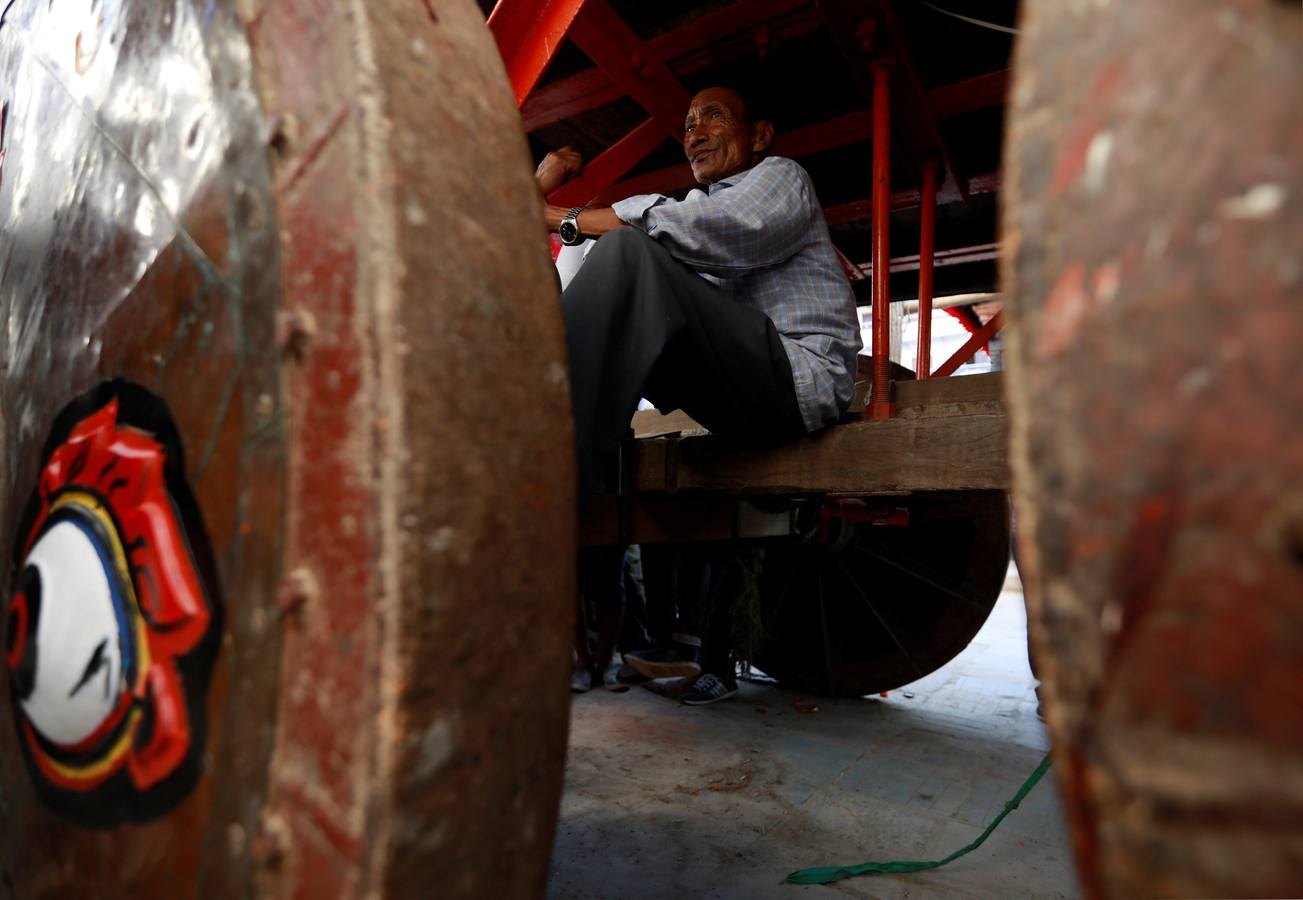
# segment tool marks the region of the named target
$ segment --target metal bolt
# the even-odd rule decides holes
[[[869,18],[862,21],[856,29],[856,37],[858,45],[863,52],[870,55],[874,53],[877,43],[877,20]]]
[[[306,310],[296,308],[284,311],[278,316],[276,335],[277,344],[289,355],[296,359],[302,359],[306,354],[309,346],[316,333],[315,317]]]
[[[287,839],[287,827],[283,817],[273,813],[265,817],[254,840],[251,851],[252,860],[258,865],[271,869],[279,868],[286,855]]]
[[[294,614],[317,595],[317,583],[315,577],[310,570],[304,567],[299,567],[290,572],[279,585],[276,599],[277,607],[282,618]]]

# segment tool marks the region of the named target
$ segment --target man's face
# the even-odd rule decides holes
[[[746,111],[744,101],[736,92],[722,88],[709,88],[693,98],[685,120],[684,149],[696,180],[702,184],[710,184],[753,166],[767,147],[773,132],[766,122],[752,122]]]

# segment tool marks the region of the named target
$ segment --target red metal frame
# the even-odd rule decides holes
[[[999,244],[989,243],[974,246],[933,251],[933,268],[943,267],[999,259]],[[894,274],[921,269],[921,255],[896,256],[890,260],[889,271]],[[852,263],[849,276],[853,282],[872,278],[874,269],[872,263]]]
[[[752,51],[762,29],[766,29],[771,42],[794,38],[815,31],[821,24],[806,0],[743,0],[647,41],[647,45],[659,59],[665,60],[675,75],[681,77]],[[538,89],[522,107],[522,117],[527,131],[532,131],[605,105],[622,97],[624,93],[601,68],[594,68]]]
[[[773,154],[796,159],[831,149],[872,139],[871,109],[865,109],[776,136],[772,148]],[[616,183],[598,198],[598,202],[605,203],[628,196],[646,193],[669,193],[693,186],[695,182],[687,163],[667,167]],[[989,76],[982,77],[937,90],[947,91],[971,84],[973,93],[953,94],[947,108],[962,112],[998,104],[997,96],[987,88],[973,84]],[[826,208],[825,213],[830,224],[869,218],[871,200],[862,200]],[[963,191],[967,194],[991,193],[999,189],[999,172],[969,178]],[[919,190],[911,189],[892,195],[893,209],[919,205]],[[993,73],[1005,79],[1007,73]]]
[[[587,0],[499,0],[489,17],[487,23],[497,42],[518,106],[522,106],[542,74],[550,64]]]
[[[987,322],[975,331],[965,343],[948,359],[932,373],[931,377],[948,377],[961,366],[1003,328],[1003,311],[999,311]]]
[[[933,89],[929,93],[935,116],[945,118],[980,109],[1003,105],[1007,95],[1009,80],[1009,69],[1003,69]]]
[[[875,273],[872,286],[872,344],[873,370],[872,397],[866,413],[870,419],[885,419],[894,416],[895,411],[890,399],[889,368],[890,364],[889,297],[890,137],[890,88],[891,66],[880,58],[873,67],[873,180],[872,255]]]
[[[909,509],[896,506],[887,499],[880,499],[873,503],[859,498],[837,498],[824,500],[819,509],[819,522],[814,542],[821,545],[826,544],[829,536],[829,524],[833,519],[880,526],[908,527],[910,523]]]
[[[664,128],[668,136],[679,138],[682,134],[684,118],[692,96],[651,47],[639,38],[604,0],[587,0],[581,15],[577,17],[570,31],[570,38],[626,93],[646,109]]]
[[[900,94],[895,132],[901,145],[911,151],[907,159],[937,162],[941,168],[942,202],[959,201],[968,206],[967,182],[961,178],[955,166],[939,124],[939,119],[916,65],[908,42],[897,18],[892,0],[872,0],[881,37],[889,37],[893,48],[894,89]]]
[[[923,164],[923,182],[921,194],[920,248],[919,261],[919,287],[918,292],[919,318],[917,347],[916,378],[922,380],[929,377],[930,369],[931,317],[932,313],[935,220],[937,201],[937,165],[933,160]]]
[[[560,187],[548,197],[548,202],[558,206],[572,206],[586,204],[666,140],[663,125],[654,119],[648,119],[607,150],[586,164],[580,175]]]
[[[871,218],[872,202],[870,198],[824,207],[825,219],[829,225],[864,220]],[[969,196],[997,192],[1000,188],[1001,181],[999,172],[984,174],[968,179]],[[891,210],[898,211],[918,206],[922,203],[921,191],[912,189],[893,192],[891,196]]]

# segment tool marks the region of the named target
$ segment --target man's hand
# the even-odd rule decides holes
[[[536,180],[542,193],[545,197],[578,174],[583,165],[582,156],[567,145],[546,155],[536,170]]]

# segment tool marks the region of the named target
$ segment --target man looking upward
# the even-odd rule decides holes
[[[808,173],[790,159],[765,156],[773,137],[772,123],[753,117],[744,99],[732,89],[714,87],[695,95],[686,116],[683,146],[696,180],[708,188],[681,201],[662,195],[636,195],[607,208],[582,209],[571,217],[576,230],[561,227],[572,211],[548,205],[547,225],[584,236],[602,236],[562,296],[571,370],[571,385],[581,494],[592,489],[594,478],[626,433],[640,396],[666,411],[681,408],[716,434],[760,444],[798,437],[836,421],[852,401],[856,358],[861,342],[853,294],[837,259]],[[540,165],[537,179],[546,194],[578,173],[579,155],[564,149],[548,155]]]

